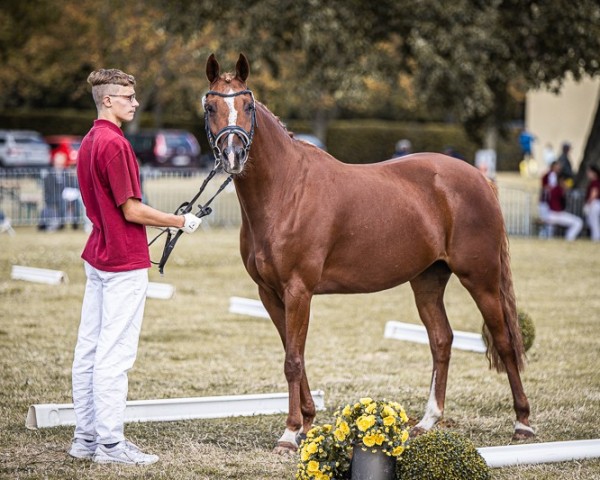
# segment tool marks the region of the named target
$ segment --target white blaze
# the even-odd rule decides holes
[[[225,97],[225,102],[229,109],[228,118],[228,126],[235,126],[237,123],[237,111],[234,104],[235,102],[235,97]],[[229,147],[229,153],[228,158],[230,165],[234,165],[234,161],[235,157],[234,153],[233,144],[234,135],[230,134],[227,138],[227,142]],[[227,93],[233,93],[233,90],[231,90]]]

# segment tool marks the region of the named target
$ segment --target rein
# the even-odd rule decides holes
[[[171,228],[166,228],[148,243],[149,247],[161,236],[165,233],[167,234],[165,244],[161,258],[159,262],[150,261],[153,265],[158,265],[159,273],[163,275],[165,266],[169,257],[175,246],[183,231],[179,229],[175,234],[171,234]],[[183,202],[176,210],[173,214],[182,215],[191,212],[193,205],[198,199],[205,189],[209,182],[219,170],[220,165],[218,162],[205,179],[196,195],[188,202]],[[203,205],[198,205],[199,210],[195,215],[200,218],[209,215],[213,210],[209,206],[216,197],[231,181],[233,176],[229,175],[221,185],[215,194]]]

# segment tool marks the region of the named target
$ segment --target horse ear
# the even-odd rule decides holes
[[[207,60],[206,69],[206,74],[208,79],[211,85],[219,76],[220,72],[220,67],[218,62],[214,54],[211,54]]]
[[[240,55],[236,64],[236,75],[241,81],[245,83],[249,75],[250,70],[248,61],[244,54],[240,53]]]

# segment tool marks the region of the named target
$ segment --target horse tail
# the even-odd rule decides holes
[[[518,316],[510,264],[509,241],[504,222],[502,220],[502,239],[500,255],[500,300],[502,305],[503,319],[508,332],[516,363],[519,371],[523,370],[525,363],[525,352],[520,328],[518,322]],[[484,322],[483,329],[483,335],[487,347],[486,356],[490,364],[490,368],[494,368],[499,372],[505,372],[505,366],[498,353],[494,344],[492,335],[488,328]],[[497,188],[490,181],[490,184],[497,198],[498,198]]]

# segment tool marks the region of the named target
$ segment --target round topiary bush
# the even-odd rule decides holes
[[[532,345],[534,341],[535,335],[535,327],[533,321],[529,315],[525,312],[521,310],[518,310],[518,321],[522,336],[525,351],[528,351]]]
[[[434,430],[417,437],[411,441],[397,463],[397,478],[403,480],[490,480],[490,469],[471,441],[455,432],[439,430]]]

